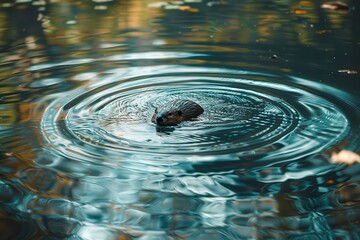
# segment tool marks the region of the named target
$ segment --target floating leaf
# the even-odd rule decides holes
[[[166,6],[167,5],[169,4],[167,2],[163,2],[163,1],[161,2],[156,2],[148,4],[148,7],[155,8],[161,8]]]
[[[302,15],[307,14],[307,11],[302,9],[295,9],[294,12],[295,15]]]
[[[338,70],[339,73],[353,74],[357,74],[358,72],[356,70],[352,70],[347,69],[343,70]]]
[[[321,8],[333,10],[349,10],[349,6],[345,3],[338,1],[337,2],[333,2],[325,3],[321,5]]]
[[[165,9],[179,9],[182,7],[179,5],[167,5],[166,4]]]
[[[337,153],[335,152],[332,153],[330,160],[331,162],[340,163],[345,163],[349,165],[353,164],[357,162],[360,163],[360,155],[354,152],[347,150],[341,150],[341,151]]]
[[[182,11],[193,12],[199,12],[199,10],[195,8],[193,8],[189,6],[185,5],[187,6],[182,6],[178,9]]]

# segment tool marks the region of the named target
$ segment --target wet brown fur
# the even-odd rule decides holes
[[[160,126],[174,126],[184,121],[190,120],[197,117],[205,111],[199,104],[189,100],[184,100],[180,99],[171,101],[167,104],[159,108],[160,109],[156,108],[151,120],[154,124],[155,123]]]

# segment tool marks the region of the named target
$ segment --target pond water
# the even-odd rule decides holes
[[[325,8],[322,1],[262,1],[208,0],[176,1],[170,3],[147,0],[120,1],[18,0],[0,2],[0,239],[215,239],[360,239],[360,166],[329,163],[331,152],[343,149],[360,152],[360,90],[359,85],[360,57],[360,4],[355,1],[349,2],[349,9],[337,10]],[[204,108],[204,113],[197,118],[173,127],[158,127],[150,121],[155,108],[177,99],[193,100]]]

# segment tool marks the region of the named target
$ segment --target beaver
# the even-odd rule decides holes
[[[182,122],[195,118],[204,112],[204,109],[198,104],[190,100],[178,99],[169,102],[158,110],[158,108],[155,108],[155,112],[152,117],[151,121],[156,124],[160,126],[173,126],[177,125]]]

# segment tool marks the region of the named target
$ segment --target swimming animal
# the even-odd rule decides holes
[[[190,120],[197,117],[204,112],[204,109],[198,104],[190,100],[178,99],[169,102],[159,108],[156,108],[151,120],[154,124],[155,123],[160,126],[175,126],[184,121]]]

